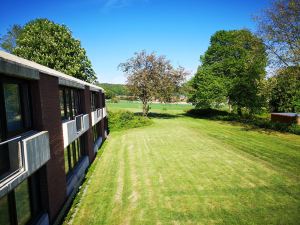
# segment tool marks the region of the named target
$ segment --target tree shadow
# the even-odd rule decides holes
[[[265,118],[261,118],[254,116],[240,116],[236,114],[214,109],[193,109],[185,113],[185,116],[191,117],[197,119],[204,119],[208,120],[217,121],[224,124],[229,124],[233,126],[241,126],[241,130],[246,131],[254,131],[267,134],[271,134],[275,131],[283,133],[292,133],[298,135],[300,134],[300,132],[296,130],[294,131],[290,129],[291,124],[287,124],[283,123],[273,122],[269,119]]]

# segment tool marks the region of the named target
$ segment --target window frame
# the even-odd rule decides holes
[[[30,84],[28,81],[11,77],[2,76],[4,77],[0,77],[0,105],[2,106],[0,110],[0,142],[6,140],[15,136],[26,132],[32,129],[32,123],[33,119],[32,110],[32,100],[30,90]],[[5,101],[4,90],[4,84],[16,84],[18,85],[19,93],[20,105],[20,109],[22,128],[14,131],[8,131]]]
[[[81,90],[79,89],[66,86],[59,86],[59,94],[61,117],[62,120],[71,120],[75,119],[76,116],[81,114],[83,110],[82,109]],[[62,106],[63,105],[63,116],[62,113]],[[61,92],[63,96],[61,97]],[[63,103],[61,101],[62,98],[63,102]]]
[[[85,154],[84,150],[85,144],[84,146],[85,140],[84,134],[76,139],[71,143],[64,149],[64,160],[68,159],[67,160],[67,163],[65,161],[65,166],[67,164],[68,168],[68,170],[65,169],[67,180],[73,175],[73,172],[76,168],[84,156]],[[67,157],[65,157],[65,151],[67,151]]]
[[[33,174],[33,175],[21,182],[27,182],[27,193],[29,197],[29,203],[30,217],[26,224],[32,224],[43,212],[41,205],[41,194],[39,186],[39,179],[38,174]],[[10,221],[9,225],[18,225],[18,217],[17,212],[15,188],[10,192],[6,195],[1,198],[7,198],[8,212],[9,221]]]

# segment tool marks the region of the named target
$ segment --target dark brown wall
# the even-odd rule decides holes
[[[41,74],[39,81],[32,82],[32,94],[33,102],[32,106],[33,110],[33,125],[35,130],[46,130],[49,132],[50,150],[50,159],[40,172],[41,176],[41,182],[42,204],[44,208],[46,208],[49,213],[50,221],[53,221],[63,205],[66,199],[66,179],[64,165],[64,157],[63,138],[62,125],[60,113],[59,96],[59,91],[58,78],[44,74]]]
[[[295,117],[283,115],[277,114],[271,114],[271,120],[272,122],[287,123],[297,123],[297,117],[293,116]]]
[[[94,161],[95,155],[93,151],[93,140],[92,135],[91,112],[91,93],[88,86],[85,86],[85,88],[83,92],[83,113],[85,114],[89,114],[89,124],[90,128],[85,134],[85,148],[86,152],[89,157],[90,162]]]

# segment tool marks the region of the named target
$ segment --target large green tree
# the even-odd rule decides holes
[[[261,40],[254,35],[249,30],[245,30],[217,31],[211,38],[209,48],[201,58],[202,63],[197,72],[193,80],[194,93],[192,94],[191,98],[198,107],[208,107],[203,102],[207,103],[211,106],[220,104],[226,98],[229,105],[234,107],[240,115],[242,113],[242,109],[246,109],[251,113],[259,109],[262,105],[262,99],[259,94],[259,81],[265,77],[265,69],[267,61],[267,57],[264,46]]]
[[[15,38],[15,44],[11,51],[14,54],[41,64],[88,82],[95,82],[96,78],[95,72],[92,68],[91,63],[86,54],[85,49],[81,47],[80,41],[73,38],[70,30],[64,25],[57,24],[47,19],[36,19],[27,23],[16,36],[11,35],[8,33],[6,40],[12,40]]]
[[[158,56],[154,53],[149,54],[145,51],[137,53],[133,57],[129,59],[124,63],[120,63],[119,68],[127,75],[127,85],[129,92],[142,101],[143,107],[143,115],[147,116],[149,109],[149,102],[154,99],[158,99],[164,102],[169,102],[172,96],[178,91],[185,79],[188,74],[182,67],[176,69],[171,65],[170,61],[165,58],[165,56]]]

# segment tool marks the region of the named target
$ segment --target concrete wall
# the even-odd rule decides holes
[[[76,125],[76,121],[74,120],[66,121],[62,123],[63,136],[64,144],[64,148],[65,148],[75,140],[85,133],[90,127],[89,119],[89,115],[88,114],[84,114],[86,115],[83,115],[83,126],[81,131],[79,132],[77,132]]]
[[[102,109],[98,109],[92,112],[91,113],[91,125],[93,126],[97,124],[103,117],[102,115],[103,115]]]

